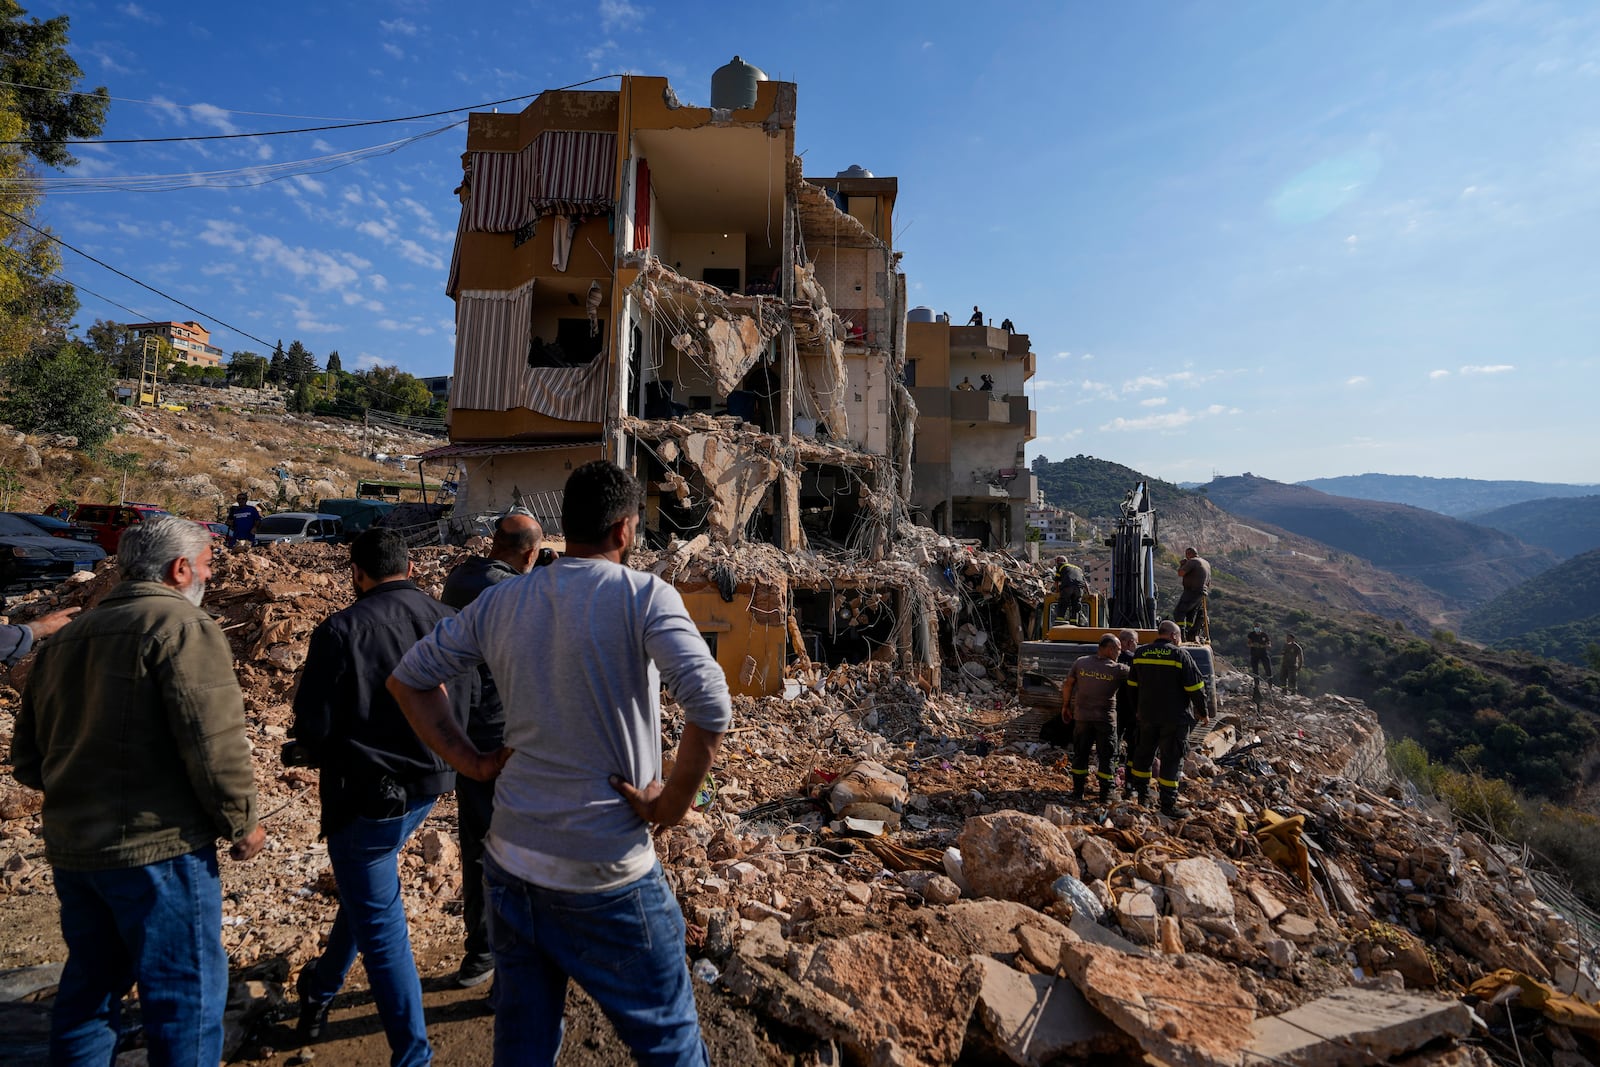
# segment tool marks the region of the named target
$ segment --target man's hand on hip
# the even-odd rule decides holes
[[[248,861],[257,855],[263,848],[266,840],[266,835],[264,827],[258,823],[252,830],[233,844],[229,851],[230,857],[237,861]]]

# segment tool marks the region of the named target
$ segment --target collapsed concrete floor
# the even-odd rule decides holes
[[[722,1062],[909,1064],[1105,1062],[1333,1064],[1535,1062],[1579,1064],[1595,1056],[1600,1017],[1559,999],[1538,1006],[1537,985],[1512,998],[1489,977],[1502,971],[1593,1002],[1595,941],[1548,904],[1515,858],[1424,808],[1386,772],[1383,736],[1367,707],[1338,697],[1269,697],[1258,715],[1236,675],[1222,679],[1221,714],[1186,763],[1185,798],[1195,815],[1177,824],[1132,803],[1073,804],[1064,753],[1036,740],[1041,715],[1014,704],[1003,685],[1004,656],[957,628],[963,647],[990,648],[986,678],[946,661],[939,682],[888,661],[792,670],[788,696],[738,697],[711,808],[657,837],[658,850],[690,925],[688,950],[721,1026],[748,1024],[747,1044],[712,1043]],[[283,1052],[285,984],[316,951],[333,918],[337,891],[316,831],[315,771],[278,765],[295,681],[312,627],[352,599],[343,550],[311,544],[220,558],[206,603],[230,637],[243,689],[270,844],[253,864],[224,863],[224,939],[237,982],[230,1047],[255,1059]],[[8,931],[0,945],[0,996],[23,996],[0,1010],[0,1033],[45,1010],[61,950],[38,816],[41,797],[0,775],[0,894]],[[453,803],[445,797],[404,852],[401,869],[416,954],[448,973],[460,948],[460,876]],[[91,604],[116,578],[106,571],[13,605],[17,620],[57,603]],[[435,594],[463,549],[415,551],[419,584]],[[682,723],[668,704],[663,743],[671,746]],[[570,1051],[570,1062],[610,1063],[609,1053]],[[955,568],[947,585],[926,595],[961,600]],[[766,560],[796,580],[805,561]],[[674,564],[668,553],[639,565]]]

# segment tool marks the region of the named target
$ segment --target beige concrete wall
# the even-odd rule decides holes
[[[591,448],[575,448],[464,459],[460,462],[465,473],[457,502],[458,511],[467,514],[504,510],[514,504],[514,494],[561,493],[572,470],[590,460],[602,458],[600,446],[596,444]]]

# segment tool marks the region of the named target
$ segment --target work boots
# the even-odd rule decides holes
[[[1113,781],[1109,778],[1102,778],[1100,781],[1099,796],[1099,802],[1103,804],[1111,802],[1113,791]]]
[[[1178,790],[1164,787],[1160,789],[1160,813],[1168,818],[1175,820],[1181,820],[1189,817],[1192,812],[1178,804]]]
[[[1084,800],[1085,796],[1087,780],[1087,775],[1073,772],[1073,790],[1072,797],[1073,801],[1080,802]]]

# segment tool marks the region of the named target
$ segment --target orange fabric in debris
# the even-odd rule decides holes
[[[1514,985],[1522,989],[1518,1003],[1542,1012],[1552,1021],[1568,1027],[1600,1034],[1600,1009],[1570,994],[1560,992],[1528,975],[1509,969],[1501,968],[1469,985],[1468,992],[1490,1002],[1506,987]]]

